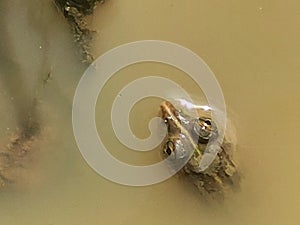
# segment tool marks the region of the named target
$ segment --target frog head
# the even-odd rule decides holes
[[[167,136],[162,148],[162,153],[164,158],[167,158],[172,161],[181,160],[192,156],[193,159],[200,160],[203,153],[208,142],[213,139],[217,136],[217,128],[215,124],[209,117],[201,116],[197,114],[193,116],[189,115],[182,110],[175,107],[172,103],[168,101],[164,101],[160,107],[160,117],[162,118],[168,129]]]

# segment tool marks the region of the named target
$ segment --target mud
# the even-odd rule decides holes
[[[37,144],[42,135],[43,127],[43,123],[40,114],[39,102],[43,99],[40,95],[47,86],[52,78],[51,70],[52,65],[49,59],[49,33],[49,29],[44,27],[45,19],[47,16],[42,15],[45,7],[50,11],[49,7],[55,8],[53,4],[45,5],[32,1],[37,6],[32,9],[28,7],[29,12],[26,12],[26,22],[30,28],[36,35],[38,42],[32,44],[39,44],[40,56],[36,59],[39,61],[33,64],[36,68],[33,73],[27,74],[22,67],[25,62],[18,62],[18,50],[16,44],[12,39],[9,32],[10,28],[6,10],[14,4],[18,4],[22,7],[18,2],[1,1],[0,4],[2,19],[0,23],[1,40],[0,45],[0,81],[5,89],[7,94],[12,100],[10,102],[13,106],[13,111],[16,122],[16,128],[11,130],[11,133],[5,139],[9,141],[4,146],[0,146],[0,189],[8,187],[17,183],[25,177],[28,171],[34,155],[39,149]],[[73,36],[79,50],[82,61],[89,62],[93,59],[89,51],[89,44],[91,40],[93,32],[87,28],[85,16],[91,15],[98,2],[103,2],[98,0],[73,0],[69,1],[55,0],[54,3],[60,10],[68,21],[72,29]],[[36,39],[32,38],[31,43]]]
[[[74,36],[74,40],[78,47],[80,56],[83,62],[90,63],[93,61],[93,57],[90,51],[90,43],[92,39],[95,32],[89,29],[87,25],[86,18],[87,16],[92,14],[94,10],[98,3],[103,4],[105,0],[54,0],[54,2],[58,8],[69,22],[72,32]]]

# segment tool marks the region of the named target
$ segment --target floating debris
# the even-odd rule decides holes
[[[52,72],[50,72],[52,71],[48,72],[46,76],[43,80],[43,87],[45,87],[52,79]]]

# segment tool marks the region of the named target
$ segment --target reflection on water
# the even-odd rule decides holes
[[[28,107],[32,98],[37,98],[37,109],[44,132],[37,142],[34,156],[26,164],[25,182],[0,193],[1,224],[97,224],[101,223],[116,224],[184,224],[188,221],[199,224],[288,224],[295,225],[299,223],[298,212],[300,203],[296,197],[299,193],[298,133],[300,126],[298,118],[299,104],[299,46],[300,32],[296,29],[300,26],[299,2],[292,0],[237,2],[226,2],[190,0],[186,3],[178,0],[125,1],[111,0],[96,10],[96,15],[91,20],[93,28],[99,32],[94,44],[95,57],[120,44],[141,39],[160,39],[175,42],[190,48],[205,60],[215,73],[222,87],[230,114],[236,125],[239,149],[236,155],[243,175],[241,190],[221,204],[204,204],[194,187],[176,176],[160,184],[141,188],[126,187],[109,182],[92,171],[83,160],[76,146],[72,132],[71,117],[72,98],[78,81],[85,68],[76,57],[67,23],[60,17],[50,1],[31,0],[27,1],[14,0],[1,3],[1,15],[6,19],[1,22],[1,33],[8,33],[1,36],[1,43],[10,43],[1,48],[1,89],[0,96],[1,112],[1,147],[6,145],[18,122],[19,114],[24,111],[21,107]],[[120,149],[127,150],[116,141],[107,118],[112,101],[122,86],[134,78],[154,73],[173,78],[202,100],[203,96],[200,90],[179,71],[159,65],[146,64],[120,71],[103,90],[98,100],[96,114],[99,133],[104,135],[107,144],[113,147],[112,153],[125,160],[133,160]],[[147,120],[157,113],[159,101],[151,99],[138,103],[131,116],[142,123],[130,122],[134,132],[143,137],[147,136]],[[50,70],[52,77],[44,88],[43,81]],[[156,160],[156,153],[149,153],[149,161]],[[12,74],[13,79],[3,74]],[[12,61],[3,61],[7,58]]]

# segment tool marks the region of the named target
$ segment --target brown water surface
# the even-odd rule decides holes
[[[43,131],[34,152],[38,154],[27,167],[27,176],[13,188],[0,192],[0,224],[13,225],[23,225],[50,224],[54,225],[111,224],[200,224],[213,225],[220,224],[267,225],[295,225],[299,224],[299,147],[298,138],[300,126],[299,114],[300,32],[300,2],[295,0],[216,1],[190,0],[185,2],[177,0],[159,0],[131,1],[111,0],[95,10],[95,17],[90,18],[91,27],[99,33],[93,44],[93,52],[96,57],[121,44],[144,39],[156,39],[174,42],[187,47],[199,55],[213,70],[222,88],[230,116],[236,125],[236,134],[238,142],[237,161],[243,176],[241,190],[221,203],[204,204],[194,187],[175,177],[156,185],[138,188],[119,185],[102,178],[89,167],[81,156],[74,139],[71,122],[72,100],[76,86],[85,69],[76,56],[68,26],[58,14],[50,1],[30,0],[26,1],[14,0],[1,3],[1,14],[4,19],[1,23],[1,41],[10,44],[1,50],[1,55],[13,60],[13,73],[8,66],[2,67],[0,85],[1,146],[5,146],[18,125],[17,119],[23,108],[13,101],[23,95],[22,105],[34,97],[38,99],[38,110]],[[116,140],[110,125],[110,107],[119,90],[127,83],[139,77],[153,74],[170,78],[189,90],[192,95],[204,100],[200,89],[183,73],[173,68],[158,64],[145,63],[128,67],[116,74],[103,90],[97,102],[96,117],[99,132],[116,157],[132,163],[131,153]],[[139,137],[144,138],[149,134],[147,128],[148,120],[157,113],[159,99],[145,99],[133,109],[130,122],[133,130]],[[140,156],[143,163],[150,163],[156,160],[157,155],[152,152]],[[44,87],[43,80],[50,71],[52,75],[50,80]],[[10,74],[15,79],[4,79],[5,74]],[[21,78],[24,90],[18,88]]]

